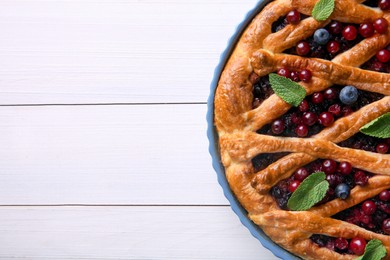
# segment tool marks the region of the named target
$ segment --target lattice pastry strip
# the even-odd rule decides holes
[[[345,140],[358,132],[361,127],[383,114],[390,111],[390,97],[386,97],[367,106],[347,117],[339,119],[333,126],[323,130],[322,132],[312,137],[315,139],[332,141],[334,143],[338,143]],[[300,153],[298,154],[291,154],[276,162],[267,167],[266,169],[256,174],[253,186],[257,188],[259,192],[268,192],[268,190],[280,180],[286,178],[299,168],[317,159],[316,157],[306,153]]]
[[[360,43],[348,51],[336,57],[331,62],[317,59],[310,59],[289,55],[277,54],[273,54],[263,50],[259,50],[253,54],[252,63],[255,72],[259,75],[266,75],[280,67],[285,66],[296,69],[310,68],[316,76],[318,68],[320,71],[317,75],[322,77],[314,77],[310,83],[301,83],[306,90],[308,94],[324,90],[329,87],[334,83],[355,85],[362,90],[372,91],[374,86],[383,94],[389,95],[390,91],[390,75],[386,74],[366,71],[372,77],[362,76],[361,70],[350,66],[344,65],[352,62],[345,58],[350,54],[355,66],[360,66],[375,54],[378,49],[382,49],[390,43],[390,37],[387,35],[379,35],[364,40]],[[263,102],[261,106],[256,109],[248,111],[244,116],[248,122],[247,130],[256,130],[285,113],[291,107],[274,94],[273,96]],[[370,54],[360,55],[359,59],[355,58],[356,54],[366,51]],[[262,116],[268,111],[275,114],[271,116]],[[335,72],[342,75],[340,80],[333,73]],[[335,79],[335,82],[331,81]]]
[[[362,126],[381,115],[390,111],[390,74],[367,71],[357,68],[372,57],[376,52],[389,44],[390,40],[389,33],[365,39],[349,50],[337,56],[331,61],[301,57],[280,53],[294,46],[300,41],[311,36],[315,30],[326,25],[329,21],[319,22],[310,17],[303,20],[297,25],[289,25],[273,34],[271,25],[294,8],[309,16],[316,0],[296,1],[278,0],[268,4],[246,29],[230,58],[221,76],[215,96],[215,122],[219,136],[222,161],[225,167],[228,181],[234,193],[249,214],[250,218],[264,230],[272,239],[297,255],[310,259],[353,259],[353,255],[342,255],[324,248],[320,248],[308,239],[313,234],[326,234],[330,236],[350,238],[360,236],[368,240],[374,238],[380,238],[390,253],[390,238],[329,217],[376,195],[384,189],[390,189],[390,171],[390,155],[380,155],[365,151],[339,147],[337,143],[345,140],[357,133]],[[318,134],[306,139],[275,137],[254,133],[259,129],[287,112],[291,107],[277,96],[273,95],[267,99],[257,109],[252,109],[252,83],[250,77],[253,73],[263,76],[275,71],[282,66],[297,70],[307,68],[313,72],[312,82],[301,84],[309,94],[326,89],[334,84],[351,84],[362,90],[379,93],[387,96],[366,106],[354,113],[338,120],[330,127],[326,128]],[[364,187],[355,186],[348,199],[344,201],[336,199],[305,212],[292,212],[281,210],[268,192],[272,186],[282,179],[289,177],[298,168],[318,158],[329,158],[351,162],[356,167],[378,174],[370,179],[368,185]],[[361,1],[345,0],[336,0],[336,7],[330,19],[345,22],[358,23],[368,20],[384,17],[389,21],[389,14],[360,4]],[[255,172],[251,162],[254,156],[263,153],[272,153],[286,151],[292,153],[278,160],[259,172]]]
[[[236,161],[242,161],[247,162],[254,158],[257,154],[266,153],[290,152],[307,154],[317,158],[328,158],[337,161],[345,161],[349,162],[356,167],[370,172],[379,174],[390,175],[390,155],[385,155],[349,148],[340,147],[329,141],[316,138],[307,138],[303,139],[299,138],[285,138],[263,135],[248,132],[246,133],[238,133],[228,137],[234,139],[234,142],[225,141],[223,136],[220,142],[223,149],[229,150],[230,158]],[[297,164],[301,161],[296,161],[293,163]]]

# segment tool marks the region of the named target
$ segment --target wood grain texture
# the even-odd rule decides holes
[[[205,103],[209,93],[209,86],[219,58],[236,26],[257,1],[253,0],[187,0],[1,0],[0,5],[0,171],[0,259],[266,259],[277,259],[253,238],[228,206],[211,165],[206,134],[206,104],[165,105],[169,103]],[[45,106],[49,104],[124,104],[128,105]],[[139,105],[147,103],[159,103],[162,105]],[[18,106],[22,104],[44,106]]]
[[[269,260],[277,258],[267,251],[249,233],[241,224],[229,207],[103,207],[0,207],[0,259],[7,259],[168,259],[256,259]]]
[[[243,20],[244,15],[258,2],[254,0],[232,1],[200,1],[196,0],[182,1],[145,1],[127,0],[72,1],[4,0],[0,2],[0,87],[0,104],[103,103],[133,103],[206,102],[214,70],[230,36],[234,33],[236,25]]]
[[[0,107],[0,142],[3,146],[0,150],[0,184],[0,204],[6,205],[25,204],[186,204],[199,205],[228,204],[217,182],[216,175],[211,165],[211,158],[208,153],[208,143],[206,135],[206,105],[146,105],[142,106],[75,106],[35,107]]]

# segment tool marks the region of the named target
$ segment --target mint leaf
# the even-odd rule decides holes
[[[364,254],[356,259],[357,260],[380,260],[384,257],[386,256],[386,249],[383,245],[381,241],[377,239],[373,239],[375,240],[371,240],[367,243]]]
[[[390,138],[390,112],[389,112],[374,120],[364,126],[360,129],[361,132],[367,135],[380,138]]]
[[[326,194],[330,184],[326,181],[326,176],[324,172],[316,172],[307,177],[298,187],[294,192],[288,201],[287,205],[289,209],[297,211],[301,211],[309,209],[324,198]]]
[[[275,93],[286,102],[296,107],[299,106],[299,105],[306,96],[306,92],[304,88],[295,82],[287,78],[278,75],[274,73],[270,73],[272,74],[269,74],[269,78],[271,86]]]
[[[335,7],[335,0],[321,0],[317,2],[312,11],[312,16],[318,21],[323,21],[329,18],[333,11]]]

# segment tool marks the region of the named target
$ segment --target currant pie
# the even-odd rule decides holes
[[[248,213],[249,218],[265,232],[273,241],[293,254],[304,259],[355,259],[365,253],[371,241],[378,241],[386,252],[379,258],[390,259],[390,140],[389,136],[390,116],[390,0],[346,0],[320,1],[333,5],[327,17],[322,17],[314,10],[321,7],[318,0],[276,0],[268,3],[255,17],[246,28],[237,42],[219,79],[214,100],[214,123],[218,133],[219,149],[227,180],[235,196]],[[305,209],[299,208],[310,196],[298,197],[297,192],[306,192],[304,186],[318,199]],[[382,131],[379,135],[362,131],[376,122],[380,122]],[[310,186],[310,180],[319,177],[324,179],[316,186]],[[298,208],[292,208],[293,196]],[[303,91],[303,97],[299,98],[298,91]],[[324,192],[320,197],[321,186]]]

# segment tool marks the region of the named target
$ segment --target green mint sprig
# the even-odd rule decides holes
[[[321,0],[317,2],[312,11],[312,16],[318,21],[323,21],[329,18],[332,13],[333,13],[335,6],[335,0]]]
[[[360,129],[361,132],[367,135],[380,138],[390,138],[390,112],[389,112],[374,120],[364,126]]]
[[[306,96],[306,90],[301,86],[297,83],[293,81],[290,79],[280,76],[274,73],[270,73],[272,74],[269,74],[269,78],[271,86],[275,93],[287,103],[296,107],[299,106],[299,105]]]
[[[317,203],[321,201],[326,195],[327,191],[329,187],[329,183],[326,180],[326,176],[324,172],[316,172],[307,177],[298,187],[293,193],[288,201],[287,205],[289,209],[296,211],[301,211],[309,209]]]

